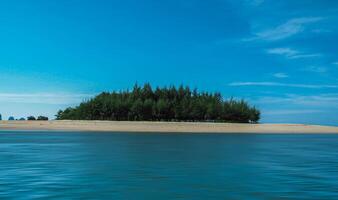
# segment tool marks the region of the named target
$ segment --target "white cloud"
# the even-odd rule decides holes
[[[277,78],[285,78],[290,77],[285,73],[274,73],[273,76]]]
[[[29,103],[50,104],[64,104],[62,105],[69,104],[73,104],[82,102],[84,100],[88,99],[94,95],[88,94],[70,94],[48,93],[31,93],[33,94],[25,93],[0,93],[0,102],[21,103]]]
[[[267,121],[272,122],[272,121],[285,123],[286,121],[290,122],[292,121],[296,123],[318,123],[320,120],[323,123],[328,123],[337,125],[337,118],[336,118],[338,110],[338,93],[323,93],[321,94],[311,94],[307,95],[297,94],[283,94],[280,96],[262,96],[253,98],[250,103],[252,103],[260,108],[262,113],[262,117],[263,121]]]
[[[334,94],[330,94],[310,95],[301,95],[289,94],[283,97],[262,97],[257,100],[256,99],[256,103],[261,104],[277,104],[282,105],[280,104],[294,105],[311,106],[311,107],[315,106],[319,107],[323,107],[338,108],[338,94],[332,93]]]
[[[282,110],[268,110],[264,111],[264,115],[283,115],[300,114],[307,114],[320,113],[324,111],[312,109],[284,109]]]
[[[291,48],[271,48],[273,49],[268,49],[265,51],[269,54],[279,55],[284,56],[289,59],[309,58],[314,57],[319,57],[323,56],[320,54],[306,54],[301,52],[297,50],[295,50]]]
[[[230,83],[229,86],[272,86],[287,87],[304,88],[314,89],[331,88],[338,88],[338,85],[320,85],[302,84],[291,84],[287,83],[271,82],[232,82],[234,83]]]
[[[256,33],[256,38],[254,39],[259,39],[271,41],[284,39],[292,36],[302,32],[305,30],[306,25],[317,22],[323,20],[323,18],[321,17],[304,17],[302,18],[298,18],[292,19],[283,24],[280,25],[274,28],[269,29]]]
[[[306,58],[320,57],[323,55],[321,54],[315,53],[317,54],[300,54],[292,56],[289,58],[291,59]]]
[[[293,49],[289,48],[275,48],[271,49],[265,50],[268,51],[266,52],[270,54],[281,55],[289,57],[294,56],[298,54],[299,54],[299,52]]]
[[[303,71],[307,71],[317,73],[323,73],[327,72],[327,68],[325,67],[312,66],[308,66],[310,67],[303,68]]]

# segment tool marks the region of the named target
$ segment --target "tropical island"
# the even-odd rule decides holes
[[[206,92],[200,92],[196,89],[192,90],[187,86],[185,87],[181,85],[177,88],[174,86],[158,88],[153,90],[150,84],[148,82],[141,87],[136,84],[132,91],[108,92],[104,92],[91,99],[84,102],[74,108],[70,107],[64,110],[60,110],[56,116],[56,120],[99,120],[122,121],[161,121],[184,122],[220,122],[243,123],[257,123],[260,118],[260,111],[243,100],[236,100],[232,98],[228,100],[224,100],[222,96],[219,92],[212,93]]]
[[[69,107],[63,110],[59,110],[54,121],[44,117],[38,117],[36,121],[34,116],[28,117],[26,121],[16,120],[0,121],[0,129],[11,130],[51,130],[74,131],[115,132],[145,132],[149,133],[153,132],[174,133],[338,133],[338,127],[297,124],[259,124],[261,113],[256,107],[251,105],[244,100],[236,100],[232,98],[225,100],[219,92],[200,92],[196,89],[192,90],[188,87],[180,86],[177,88],[173,86],[152,89],[151,85],[147,83],[141,87],[136,84],[131,91],[127,90],[123,91],[104,92],[73,107]]]

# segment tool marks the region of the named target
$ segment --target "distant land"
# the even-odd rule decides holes
[[[156,132],[163,133],[268,133],[295,134],[302,133],[300,134],[325,133],[333,133],[338,134],[338,127],[330,126],[307,125],[299,124],[255,124],[233,123],[219,123],[197,122],[159,122],[129,121],[97,121],[89,120],[91,121],[73,120],[52,120],[50,121],[0,121],[0,130],[23,130],[27,131],[32,130],[44,130],[67,131],[82,131],[105,132],[143,132],[152,133]]]

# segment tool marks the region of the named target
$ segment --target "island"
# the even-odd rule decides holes
[[[16,120],[0,122],[0,130],[47,130],[70,131],[111,132],[178,133],[282,133],[286,134],[293,133],[338,133],[338,127],[330,126],[307,125],[301,124],[259,124],[261,112],[254,106],[251,106],[246,100],[236,100],[232,98],[225,100],[220,93],[197,92],[197,89],[192,90],[188,87],[181,86],[177,88],[173,86],[153,89],[148,83],[141,87],[136,84],[132,90],[108,92],[104,92],[94,97],[83,102],[75,107],[71,107],[59,111],[56,115],[56,119],[47,121],[47,117],[38,117],[38,120],[33,120],[34,117],[28,117],[28,121],[22,121]]]

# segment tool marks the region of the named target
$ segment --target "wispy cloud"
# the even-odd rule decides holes
[[[326,115],[329,121],[333,114],[335,117],[338,110],[338,93],[328,93],[326,94],[314,94],[310,95],[290,94],[286,94],[278,96],[265,96],[257,97],[251,101],[261,109],[262,113],[262,117],[267,120],[271,120],[275,117],[275,119],[281,122],[285,122],[293,119],[295,123],[296,122],[308,123],[307,120],[301,121],[306,118],[311,119],[319,118],[319,115],[325,118],[322,120],[326,121]],[[337,120],[335,119],[333,123],[337,124]]]
[[[291,57],[296,55],[300,53],[299,52],[293,49],[289,48],[274,48],[266,50],[267,52],[267,53],[271,54],[282,55],[287,57]]]
[[[311,66],[303,68],[303,71],[305,71],[317,73],[323,73],[327,72],[328,69],[326,67],[314,66]]]
[[[94,95],[90,94],[70,94],[48,93],[36,93],[32,94],[24,93],[0,93],[0,102],[22,103],[29,103],[50,104],[62,104],[64,105],[69,104],[73,104],[82,102],[84,100],[88,99]]]
[[[284,109],[282,110],[268,110],[264,111],[264,115],[283,115],[300,114],[307,114],[320,113],[324,111],[313,109]]]
[[[273,49],[268,49],[265,51],[269,54],[279,55],[284,56],[288,59],[308,58],[315,57],[320,57],[323,55],[319,54],[309,54],[303,53],[297,50],[295,50],[291,48],[271,48]]]
[[[321,54],[315,53],[317,54],[301,54],[295,55],[289,58],[291,59],[306,58],[320,57],[323,55]]]
[[[320,85],[302,84],[292,84],[288,83],[272,82],[232,82],[234,83],[230,83],[229,86],[269,86],[274,87],[272,86],[282,87],[286,87],[303,88],[315,89],[330,88],[338,88],[338,85]]]
[[[306,25],[318,22],[324,19],[325,18],[319,17],[303,17],[301,18],[295,18],[288,21],[276,27],[272,28],[259,32],[258,32],[254,35],[257,35],[252,39],[259,39],[263,40],[272,41],[284,39],[295,35],[304,31],[306,27]]]
[[[285,73],[275,73],[272,75],[276,78],[288,78],[289,76]]]
[[[309,95],[304,95],[288,94],[282,97],[262,97],[257,100],[256,99],[256,103],[261,104],[279,104],[279,105],[283,104],[292,105],[313,106],[323,107],[338,108],[338,94],[334,93],[333,94],[329,94]]]
[[[334,62],[331,64],[336,65],[338,66],[338,62]]]

